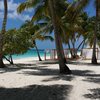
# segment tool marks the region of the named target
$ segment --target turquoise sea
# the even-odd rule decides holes
[[[33,57],[38,57],[37,52],[35,49],[30,49],[25,53],[24,54],[12,55],[13,60],[14,59],[19,59]],[[45,50],[39,50],[39,53],[41,57],[44,57],[45,55]],[[48,51],[46,51],[46,56],[50,56],[50,50]],[[80,55],[81,52],[79,50],[78,54]],[[5,56],[8,58],[9,60],[9,56]],[[69,52],[69,54],[70,54],[70,53]],[[68,54],[68,56],[69,56],[69,55]]]
[[[31,57],[38,57],[37,53],[35,49],[29,49],[26,53],[17,55],[12,55],[13,59],[18,59]],[[39,50],[40,56],[43,57],[44,57],[45,50]]]

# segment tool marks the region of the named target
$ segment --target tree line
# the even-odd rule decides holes
[[[28,0],[20,4],[17,10],[18,13],[22,13],[25,9],[33,8],[34,9],[34,13],[33,16],[30,21],[26,21],[19,29],[13,29],[6,31],[7,13],[8,12],[7,7],[7,0],[4,0],[4,17],[2,27],[2,29],[0,33],[0,67],[5,67],[4,63],[3,62],[3,58],[4,56],[9,54],[9,55],[22,53],[26,52],[29,48],[30,47],[34,47],[36,48],[38,53],[39,59],[41,61],[40,55],[39,54],[38,49],[36,45],[36,39],[44,40],[49,39],[52,41],[54,40],[55,41],[58,59],[59,65],[59,69],[60,73],[65,74],[71,74],[71,71],[66,64],[66,60],[64,54],[63,48],[63,44],[67,44],[72,58],[76,58],[77,56],[77,52],[80,48],[84,48],[84,44],[89,43],[90,46],[93,47],[93,51],[91,63],[93,64],[97,64],[96,51],[96,44],[100,45],[100,33],[99,35],[100,30],[99,26],[100,16],[99,11],[100,13],[100,2],[99,0],[95,0],[94,4],[97,6],[95,6],[96,10],[96,16],[90,17],[88,15],[84,10],[84,9],[90,2],[90,0],[73,0],[71,3],[66,0]],[[76,41],[81,37],[83,37],[83,39],[81,43],[76,48],[75,45]],[[50,36],[50,32],[51,33],[54,32],[54,39]],[[73,52],[71,48],[71,44],[72,44],[73,50]]]

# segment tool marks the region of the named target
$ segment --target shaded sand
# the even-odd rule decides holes
[[[76,62],[71,62],[67,64],[72,71],[73,74],[71,75],[60,75],[59,72],[59,67],[56,61],[44,61],[40,62],[36,60],[38,59],[36,57],[34,61],[33,58],[26,58],[28,59],[23,59],[15,60],[15,65],[12,66],[10,65],[5,61],[6,65],[7,63],[8,68],[3,69],[2,67],[0,70],[0,100],[100,100],[100,65],[97,66],[89,64],[90,61],[87,60],[87,61],[80,60]]]

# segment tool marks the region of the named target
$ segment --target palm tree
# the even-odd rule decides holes
[[[94,37],[93,48],[92,61],[91,60],[92,64],[97,64],[96,51],[96,47],[97,35],[100,34],[100,0],[96,0],[96,17],[95,28]]]
[[[60,73],[65,73],[70,74],[71,72],[67,66],[66,65],[63,59],[62,50],[63,46],[62,48],[62,43],[61,40],[62,42],[60,35],[59,31],[60,32],[59,28],[60,28],[58,24],[58,21],[57,18],[58,20],[57,16],[58,18],[56,11],[57,2],[54,0],[49,0],[49,5],[51,16],[52,22],[54,29],[55,40],[57,52],[59,63]]]
[[[86,13],[82,11],[82,7],[79,7],[79,5],[76,5],[79,3],[75,2],[68,6],[68,9],[67,9],[65,14],[62,19],[63,23],[65,24],[64,26],[65,28],[64,29],[65,33],[64,31],[65,35],[62,37],[66,39],[63,39],[65,44],[68,44],[69,50],[71,54],[72,59],[73,58],[76,58],[77,56],[77,52],[81,46],[81,45],[85,43],[84,42],[83,40],[77,48],[75,46],[76,39],[77,41],[81,35],[82,37],[83,32],[84,34],[84,29],[82,25],[83,23],[84,21],[85,23],[84,16],[88,15]],[[71,51],[71,48],[70,43],[71,45],[72,44],[73,48]]]
[[[94,38],[93,47],[93,51],[91,63],[93,64],[97,64],[96,51],[96,44],[97,34],[99,34],[99,30],[100,32],[99,27],[99,25],[100,21],[99,23],[100,19],[100,0],[95,0],[96,8],[96,18],[95,27]],[[81,3],[79,3],[81,7],[82,6],[85,7],[89,2],[90,0],[77,0]],[[85,5],[85,6],[84,6],[84,5]]]
[[[12,64],[13,64],[13,61],[11,55],[18,54],[22,54],[26,52],[28,51],[26,50],[30,50],[28,49],[33,47],[33,41],[30,39],[32,39],[32,35],[30,33],[28,29],[27,31],[24,27],[24,29],[16,29],[18,30],[14,29],[11,29],[7,31],[6,32],[4,35],[4,43],[3,48],[4,56],[3,57]],[[10,59],[8,59],[7,60],[6,55],[9,56]]]
[[[30,30],[30,34],[33,35],[34,35],[35,29],[36,28],[38,27],[34,27],[33,23],[31,21],[27,20],[21,27],[22,28],[26,28],[29,32]],[[38,55],[39,61],[42,61],[42,59],[41,59],[39,51],[37,46],[36,43],[35,39],[31,39],[33,40],[33,45],[36,49]]]
[[[7,15],[8,10],[7,7],[7,0],[4,0],[4,17],[2,27],[2,29],[0,33],[0,68],[4,68],[5,66],[3,62],[3,36],[6,30],[6,29]]]
[[[42,6],[42,7],[43,8],[39,10],[42,12],[42,17],[44,17],[44,12],[48,17],[48,14],[51,18],[51,21],[53,25],[55,36],[55,40],[57,52],[59,63],[60,73],[63,73],[70,74],[71,72],[67,66],[66,65],[64,59],[65,61],[64,57],[64,53],[63,50],[61,37],[60,34],[61,30],[60,32],[60,27],[58,26],[60,26],[59,22],[60,24],[60,20],[61,16],[59,12],[58,17],[59,16],[58,18],[57,15],[55,15],[58,10],[58,5],[63,2],[63,4],[66,0],[61,1],[59,0],[56,1],[56,4],[55,1],[51,0],[53,1],[48,0],[44,1],[46,0],[40,1],[42,0],[38,0],[34,1],[33,0],[33,4],[32,1],[30,4],[28,0],[27,3],[23,3],[23,4],[19,6],[18,11],[20,12],[26,8],[33,7],[34,7],[35,4],[38,4],[40,6]],[[62,9],[59,8],[59,11],[61,11],[62,14],[62,11],[60,10],[64,10],[66,8]],[[39,14],[38,17],[39,18],[40,18]],[[37,3],[36,1],[37,1],[39,2]],[[55,5],[56,7],[57,8],[54,7]],[[44,5],[43,7],[42,5]],[[58,20],[58,24],[57,22]],[[34,19],[34,16],[33,17]]]
[[[34,12],[35,10],[32,20],[33,21],[37,22],[36,23],[40,21],[41,22],[46,22],[45,26],[42,28],[42,32],[47,33],[51,33],[53,30],[53,26],[51,20],[49,9],[48,2],[48,0],[41,0],[43,1],[39,0],[33,1],[28,0],[28,1],[21,4],[20,5],[17,10],[18,10],[19,14],[20,13],[24,10],[26,9],[24,8],[28,8],[32,7],[35,8]],[[59,0],[58,1],[57,7],[58,5],[57,10],[57,11],[61,12],[58,14],[61,16],[63,16],[64,13],[67,8],[68,3],[67,5],[66,0],[61,1]],[[62,51],[63,57],[66,62],[63,50]],[[59,26],[61,24],[59,20]],[[39,31],[41,32],[40,29]],[[61,6],[61,10],[60,8]]]
[[[42,61],[41,57],[40,56],[40,55],[36,42],[37,39],[42,41],[47,40],[53,41],[54,40],[52,36],[44,34],[42,34],[43,29],[44,30],[42,26],[45,26],[41,24],[45,24],[46,23],[41,23],[34,25],[34,23],[28,20],[20,27],[22,28],[26,28],[27,31],[32,35],[33,47],[37,48],[36,49],[39,60],[40,61]],[[40,34],[40,32],[41,32],[41,33]]]

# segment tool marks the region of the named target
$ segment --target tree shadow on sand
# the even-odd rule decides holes
[[[36,67],[36,69],[31,71],[23,71],[20,73],[18,74],[32,75],[41,76],[45,76],[43,77],[48,76],[52,76],[49,78],[47,78],[41,81],[45,82],[52,81],[56,81],[62,79],[60,80],[71,81],[77,76],[81,76],[85,78],[94,78],[95,79],[100,77],[100,74],[96,74],[92,71],[88,70],[72,70],[72,75],[65,75],[59,74],[59,70],[57,69],[51,69],[43,67]],[[96,81],[99,82],[99,81],[100,80]],[[84,79],[83,81],[85,81]]]
[[[100,76],[98,77],[89,77],[85,79],[84,80],[84,81],[93,82],[99,84],[100,84]]]
[[[74,76],[68,75],[56,75],[58,76],[54,76],[50,78],[47,78],[41,81],[43,82],[56,81],[61,80],[68,81],[72,81],[74,78]]]
[[[18,71],[24,69],[34,69],[39,66],[35,65],[37,64],[25,64],[21,63],[23,64],[13,64],[15,65],[6,64],[7,67],[5,68],[0,68],[0,73],[13,72]],[[46,65],[45,67],[47,67]]]
[[[91,85],[92,85],[92,83],[95,83],[95,84],[100,84],[100,74],[96,74],[93,71],[89,71],[89,70],[84,70],[85,71],[75,70],[73,72],[74,75],[76,75],[76,76],[81,76],[84,77],[85,79],[83,79],[82,81],[87,81],[87,82],[91,82]],[[96,88],[96,89],[89,89],[90,91],[89,93],[84,95],[85,98],[88,98],[92,100],[93,99],[93,100],[100,100],[100,88]],[[92,92],[90,93],[90,92]]]
[[[88,70],[72,70],[73,75],[76,76],[91,77],[100,77],[100,74],[95,74],[94,71]]]
[[[49,78],[45,78],[47,79],[42,80],[42,82],[55,81],[56,81],[61,79],[66,81],[70,81],[75,77],[72,75],[64,75],[59,73],[59,69],[54,69],[48,68],[41,66],[36,67],[34,70],[28,71],[23,71],[20,73],[19,74],[29,75],[30,77],[30,75],[39,76],[45,76],[43,77],[48,76],[52,76]]]
[[[78,61],[68,61],[67,64],[75,65],[79,65],[83,66],[86,65],[90,67],[94,66],[99,67],[100,65],[99,61],[98,64],[92,64],[91,62],[89,63],[90,62]]]
[[[54,77],[43,80],[43,81],[47,82],[45,81],[51,81],[58,80],[62,79],[68,81],[72,81],[76,76],[80,76],[86,78],[85,80],[82,81],[86,81],[86,79],[91,78],[94,78],[94,82],[100,83],[98,82],[100,82],[99,78],[100,80],[100,74],[96,74],[92,71],[88,70],[72,70],[72,75],[64,75],[54,76]],[[93,82],[93,80],[89,81],[88,79],[89,82]],[[36,74],[36,73],[35,72],[35,74]],[[42,74],[43,74],[43,73],[42,72]],[[97,79],[97,80],[96,81],[96,79]]]
[[[100,74],[97,74],[92,71],[88,70],[83,70],[85,71],[81,70],[73,70],[73,75],[76,76],[81,76],[85,78],[86,79],[82,79],[84,80],[82,81],[93,82],[97,84],[100,84]]]
[[[59,70],[57,69],[52,69],[40,67],[35,68],[34,70],[28,71],[21,71],[23,72],[19,74],[32,75],[41,76],[45,76],[58,75],[59,74]]]
[[[69,93],[70,93],[72,86],[70,85],[52,85],[48,86],[44,85],[31,85],[31,86],[20,88],[5,88],[1,87],[0,90],[0,100],[68,100],[67,98]]]
[[[88,98],[92,100],[92,99],[95,100],[100,100],[100,88],[95,88],[97,89],[89,89],[91,93],[87,94],[84,95],[85,98]]]

